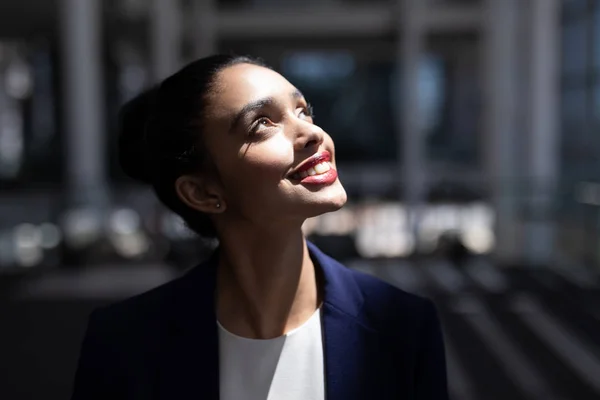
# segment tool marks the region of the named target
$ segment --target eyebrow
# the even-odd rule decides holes
[[[275,99],[272,97],[267,97],[250,102],[247,104],[240,110],[236,113],[232,120],[230,127],[230,132],[234,131],[243,119],[249,114],[255,111],[275,103]],[[303,94],[297,88],[291,93],[291,97],[295,99],[300,99],[304,98]]]

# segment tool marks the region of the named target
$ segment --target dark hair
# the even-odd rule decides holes
[[[215,238],[216,230],[211,220],[207,215],[189,207],[178,197],[175,187],[175,182],[180,176],[206,170],[211,164],[202,144],[203,125],[209,95],[214,91],[217,74],[228,67],[239,64],[251,64],[269,68],[265,63],[252,57],[228,55],[214,55],[193,62],[165,80],[159,85],[142,93],[124,105],[119,114],[119,161],[124,172],[135,180],[151,185],[160,201],[183,219],[190,229],[205,238]]]

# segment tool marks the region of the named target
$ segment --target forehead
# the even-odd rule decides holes
[[[212,100],[213,105],[217,105],[220,110],[238,110],[249,102],[268,97],[278,98],[283,96],[287,99],[290,93],[294,91],[295,87],[280,74],[267,68],[249,64],[239,64],[227,68],[219,73],[215,90]]]

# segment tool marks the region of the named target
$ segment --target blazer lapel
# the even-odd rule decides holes
[[[218,262],[218,249],[209,260],[195,268],[177,282],[169,309],[174,311],[170,318],[169,328],[165,333],[157,383],[160,400],[181,399],[219,399],[219,366],[218,333],[215,310],[216,271]],[[324,283],[323,328],[326,398],[330,400],[356,400],[369,398],[369,388],[373,388],[370,381],[372,377],[368,370],[373,362],[370,351],[378,342],[378,335],[359,319],[364,299],[353,277],[345,267],[323,253],[311,243],[307,242],[312,259],[323,271]]]
[[[174,291],[172,305],[168,310],[173,310],[164,343],[158,381],[158,398],[164,400],[204,399],[219,400],[219,372],[218,333],[216,321],[214,295],[216,284],[217,252],[207,261],[196,267],[180,279]]]
[[[364,299],[354,279],[346,268],[320,251],[314,244],[308,243],[309,250],[313,259],[322,268],[325,284],[323,311],[323,330],[325,366],[326,394],[328,400],[348,400],[370,398],[367,392],[369,376],[367,369],[370,358],[367,344],[377,343],[377,333],[371,330],[359,321],[359,315]]]

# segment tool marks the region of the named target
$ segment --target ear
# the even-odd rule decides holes
[[[203,177],[190,175],[183,175],[176,180],[175,185],[176,191],[179,197],[185,204],[194,209],[204,213],[215,214],[222,213],[226,208],[220,188],[215,184]]]

